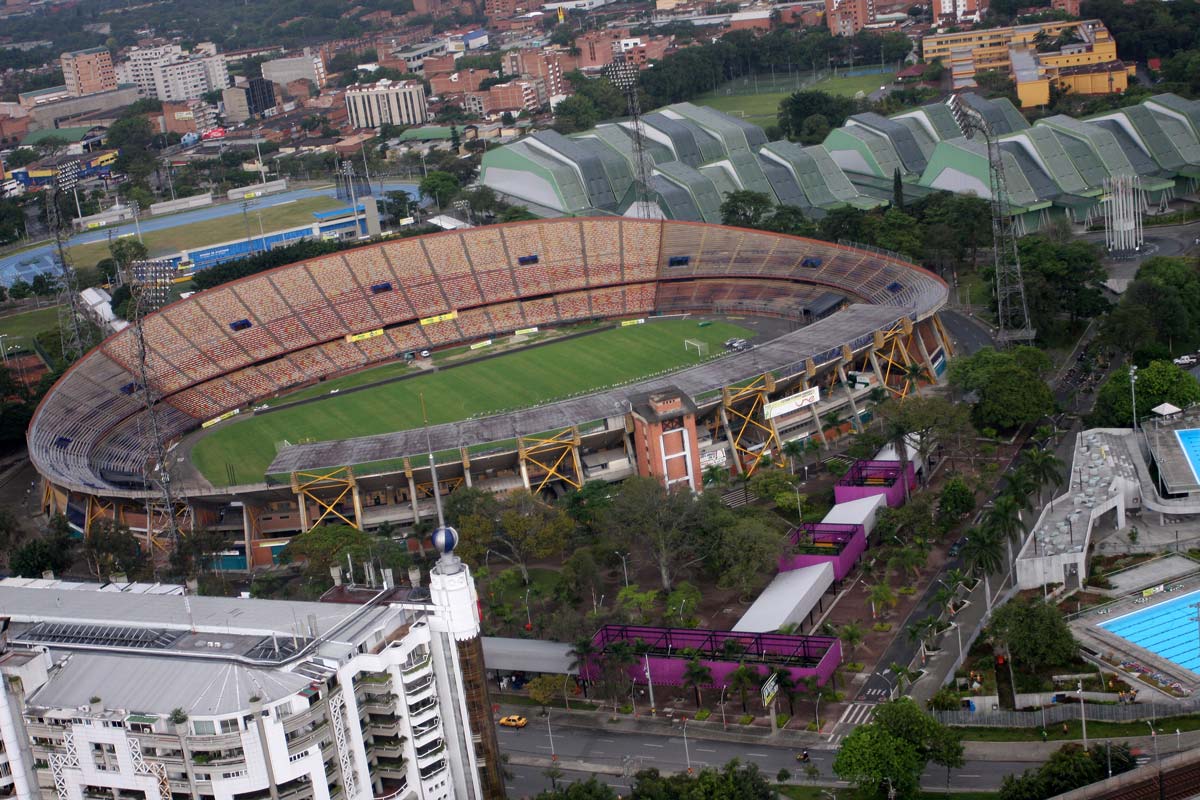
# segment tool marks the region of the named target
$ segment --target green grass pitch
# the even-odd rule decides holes
[[[228,485],[226,465],[234,465],[238,484],[261,480],[275,455],[278,442],[330,441],[420,427],[422,395],[432,424],[530,406],[698,362],[696,350],[683,348],[685,338],[707,342],[710,356],[722,351],[722,341],[732,337],[750,338],[754,332],[727,322],[715,322],[701,327],[697,320],[672,318],[612,329],[535,348],[519,350],[501,356],[295,407],[227,423],[197,441],[191,453],[192,463],[214,486]],[[396,374],[396,365],[387,365],[351,377],[355,385]],[[330,382],[317,391],[326,391],[340,384]],[[313,389],[306,389],[294,396],[311,396]]]

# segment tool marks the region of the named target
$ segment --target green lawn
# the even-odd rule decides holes
[[[58,324],[58,312],[56,307],[51,307],[0,317],[0,335],[11,337],[5,340],[5,348],[19,343],[26,347],[31,346],[33,337],[40,332],[56,329]]]
[[[856,76],[829,78],[818,82],[810,88],[836,95],[853,96],[861,91],[868,95],[882,86],[890,85],[893,81],[895,72],[888,72]]]
[[[261,480],[280,442],[325,441],[378,434],[417,427],[421,425],[420,394],[424,396],[431,423],[451,422],[475,415],[527,407],[581,392],[638,379],[664,370],[681,368],[698,360],[694,350],[683,349],[685,338],[707,342],[710,354],[721,352],[723,340],[733,337],[751,338],[754,332],[729,323],[717,322],[701,327],[692,319],[663,319],[643,325],[616,328],[532,349],[518,350],[493,359],[468,364],[369,389],[226,424],[198,441],[192,451],[193,464],[213,485],[227,485],[226,464],[236,465],[238,482]],[[327,392],[326,383],[317,392]]]
[[[707,106],[723,112],[737,116],[759,125],[768,125],[777,122],[779,103],[792,92],[765,92],[760,94],[707,94],[694,101],[699,105]]]
[[[250,210],[245,220],[240,213],[209,220],[144,233],[143,239],[151,257],[172,254],[186,248],[208,245],[245,238],[248,224],[251,235],[259,235],[259,220],[261,215],[262,230],[268,232],[314,222],[313,213],[347,206],[344,202],[325,196],[300,199],[283,205]],[[69,247],[69,255],[76,269],[90,267],[109,255],[108,242],[105,240]]]
[[[776,122],[780,102],[799,89],[819,90],[832,94],[852,97],[860,91],[868,95],[882,86],[891,84],[894,78],[893,72],[870,75],[828,78],[809,85],[807,73],[802,78],[789,80],[781,76],[772,84],[768,76],[761,76],[757,85],[752,81],[741,79],[724,84],[712,92],[705,93],[694,100],[696,104],[706,106],[740,117],[758,125],[765,126]]]
[[[1042,741],[1040,727],[1023,728],[955,727],[964,740],[1005,742],[1010,741]],[[1151,735],[1147,721],[1127,722],[1108,722],[1096,720],[1087,720],[1088,735],[1092,738],[1113,738]],[[1177,730],[1184,731],[1200,730],[1200,715],[1157,719],[1155,728],[1162,734],[1173,733]],[[1053,741],[1082,740],[1082,726],[1079,720],[1067,722],[1067,732],[1063,733],[1062,724],[1047,726],[1048,740]]]
[[[778,789],[780,794],[793,800],[830,800],[830,794],[838,800],[870,800],[867,796],[853,789],[843,788],[829,789],[831,788],[806,785],[779,785]],[[951,791],[946,793],[936,792],[922,792],[917,796],[918,800],[945,800],[949,797],[953,800],[998,800],[999,793],[982,791]],[[797,765],[797,769],[788,771],[793,773],[793,780],[802,780],[804,776],[803,765]],[[770,779],[775,775],[768,775]]]

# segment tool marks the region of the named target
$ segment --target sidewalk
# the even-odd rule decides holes
[[[837,750],[828,744],[828,737],[805,731],[782,730],[773,735],[766,726],[743,726],[731,724],[728,730],[723,730],[719,719],[702,721],[688,720],[688,739],[757,744],[789,749],[805,747],[815,750]],[[601,728],[607,732],[676,737],[681,734],[677,722],[665,717],[635,717],[619,714],[614,722],[610,711],[569,711],[553,709],[553,721],[556,726],[594,731]],[[1061,740],[1045,742],[993,742],[964,740],[964,756],[967,760],[982,761],[1042,763],[1064,745],[1073,742],[1082,744],[1082,740]],[[1165,729],[1158,736],[1088,737],[1089,747],[1106,741],[1125,742],[1147,754],[1154,754],[1154,738],[1158,738],[1159,754],[1164,757],[1180,751],[1200,749],[1200,730],[1185,732],[1177,736],[1174,731]],[[501,714],[530,714],[530,707],[501,705]],[[596,771],[612,770],[597,767]]]

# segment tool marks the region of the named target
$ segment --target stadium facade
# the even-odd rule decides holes
[[[803,147],[790,142],[769,142],[760,127],[711,109],[680,103],[645,116],[654,211],[669,219],[718,222],[723,195],[737,189],[765,192],[776,203],[800,207],[814,219],[839,206],[871,207],[891,202],[895,171],[901,174],[907,197],[916,198],[936,189],[990,198],[986,145],[976,137],[967,139],[947,104],[931,104],[887,117],[873,113],[854,114],[819,145]],[[961,95],[967,111],[985,119],[1000,141],[1011,214],[1022,232],[1035,231],[1059,214],[1081,223],[1102,217],[1104,180],[1120,176],[1140,176],[1147,203],[1162,206],[1174,198],[1196,193],[1200,176],[1200,103],[1171,94],[1156,95],[1136,105],[1079,120],[1059,114],[1030,124],[1007,99],[986,99],[968,92]],[[544,131],[484,154],[481,182],[545,216],[627,214],[635,201],[633,139],[629,122],[615,122],[570,137]]]
[[[294,800],[494,800],[505,795],[484,675],[474,585],[465,566],[447,551],[430,572],[430,587],[396,586],[387,570],[380,588],[336,585],[323,603],[185,596],[183,588],[156,584],[85,584],[52,580],[0,579],[0,795],[51,800],[109,797]]]
[[[31,458],[44,480],[44,510],[63,514],[80,533],[99,519],[115,518],[140,535],[157,558],[167,553],[170,524],[224,531],[231,542],[223,567],[267,566],[292,534],[335,519],[367,529],[388,522],[404,525],[433,518],[433,497],[466,485],[500,492],[525,486],[536,492],[559,492],[592,479],[617,480],[636,473],[699,489],[705,467],[721,464],[734,473],[752,472],[766,455],[780,462],[783,441],[811,438],[823,443],[829,429],[862,425],[879,394],[907,392],[906,370],[915,363],[930,381],[943,371],[950,352],[936,315],[948,296],[944,281],[895,255],[766,232],[702,224],[609,217],[513,223],[378,243],[274,269],[198,293],[147,317],[144,326],[146,388],[142,384],[138,342],[133,329],[114,335],[75,364],[46,395],[27,430]],[[396,359],[406,352],[467,344],[522,330],[596,319],[654,323],[654,316],[693,312],[785,318],[791,332],[744,352],[715,358],[681,371],[520,411],[429,427],[438,465],[436,485],[429,472],[425,431],[410,430],[349,440],[281,446],[267,474],[219,486],[177,468],[194,438],[229,416],[266,413],[255,406],[287,390]],[[166,506],[152,431],[169,447],[173,503]],[[153,425],[146,409],[147,394],[155,402]]]

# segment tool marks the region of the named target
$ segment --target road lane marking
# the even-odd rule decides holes
[[[767,758],[767,754],[758,753],[754,753],[752,752],[747,754],[748,756]]]
[[[598,741],[608,743],[614,743],[615,741],[616,740],[600,738],[602,739],[598,739]]]
[[[700,748],[696,748],[697,751],[700,752],[714,753],[718,751],[711,749]]]
[[[665,746],[661,744],[645,743],[644,746],[649,747],[658,748],[662,748]]]
[[[972,774],[961,774],[961,773],[957,775],[957,777],[966,778],[982,778],[982,775]]]

